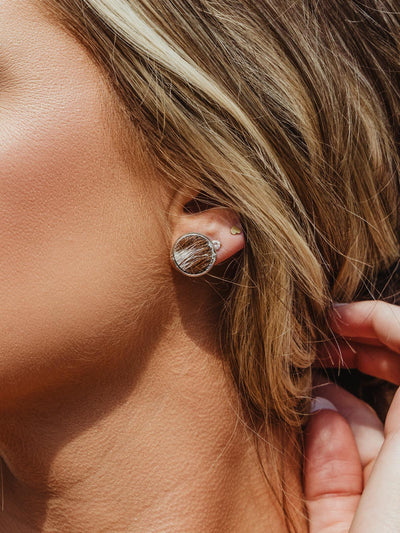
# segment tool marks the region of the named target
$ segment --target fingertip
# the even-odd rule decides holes
[[[323,409],[311,414],[305,433],[304,491],[306,499],[312,500],[333,494],[337,495],[344,494],[356,494],[362,491],[362,467],[356,443],[351,429],[346,419],[335,410],[329,409]]]
[[[331,326],[335,332],[340,334],[342,327],[348,326],[346,319],[346,313],[349,308],[350,303],[342,303],[334,302],[331,307],[328,313],[329,321]]]

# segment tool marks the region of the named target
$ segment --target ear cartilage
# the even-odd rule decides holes
[[[231,227],[230,231],[232,235],[241,234],[241,229],[237,226],[235,225]]]
[[[171,253],[171,259],[174,265],[179,271],[187,276],[194,277],[201,276],[209,272],[214,265],[216,260],[216,251],[220,250],[221,244],[219,241],[213,241],[205,235],[198,233],[189,233],[181,236],[173,245]]]

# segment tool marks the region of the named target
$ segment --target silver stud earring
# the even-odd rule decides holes
[[[187,276],[194,277],[201,276],[209,272],[214,265],[216,260],[216,252],[221,248],[221,243],[216,240],[212,240],[208,237],[199,233],[187,233],[178,238],[172,247],[171,256],[172,263],[179,271]]]

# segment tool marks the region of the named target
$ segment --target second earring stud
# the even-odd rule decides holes
[[[197,233],[189,233],[181,236],[174,244],[171,253],[171,259],[175,267],[182,273],[188,276],[195,277],[203,275],[210,271],[214,265],[216,260],[216,252],[220,249],[221,245],[220,241],[212,240],[203,234]]]

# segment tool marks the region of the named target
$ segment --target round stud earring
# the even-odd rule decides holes
[[[214,265],[216,260],[216,252],[220,249],[221,245],[220,241],[212,240],[203,234],[197,233],[187,233],[178,238],[172,247],[171,258],[173,264],[179,271],[187,276],[194,277],[201,276],[209,272]]]

